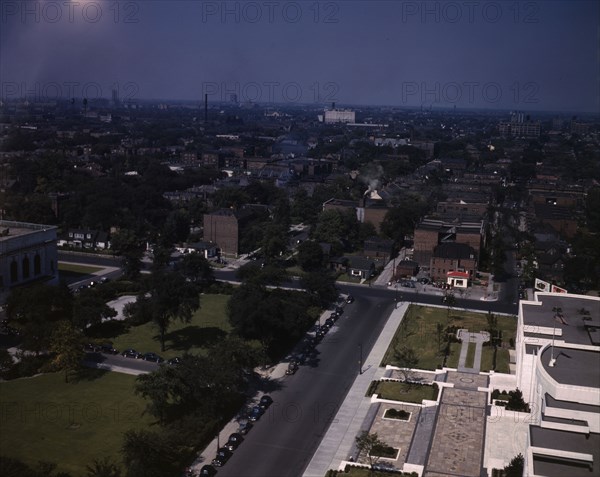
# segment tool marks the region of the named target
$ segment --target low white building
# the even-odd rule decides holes
[[[341,109],[333,109],[329,110],[325,110],[324,115],[324,121],[326,124],[341,123],[355,123],[355,112],[351,110]]]

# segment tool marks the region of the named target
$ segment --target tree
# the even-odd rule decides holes
[[[100,459],[94,459],[91,464],[87,465],[86,468],[87,473],[85,477],[121,477],[121,472],[117,464],[108,457]]]
[[[189,281],[203,288],[213,283],[215,279],[214,274],[209,262],[201,253],[194,252],[184,256],[184,257],[178,265],[176,269]]]
[[[53,328],[58,320],[72,320],[72,304],[73,296],[66,285],[53,286],[44,284],[36,284],[30,287],[20,287],[12,290],[7,300],[6,312],[8,318],[16,323],[23,333],[22,348],[33,352],[37,355],[48,348]]]
[[[50,350],[54,355],[52,362],[52,366],[58,370],[64,370],[65,374],[65,382],[68,382],[69,372],[79,369],[84,356],[84,352],[82,348],[83,341],[83,337],[80,331],[75,328],[69,321],[60,321],[52,334],[50,344]]]
[[[418,199],[404,201],[396,207],[388,211],[380,227],[382,234],[393,240],[398,244],[403,244],[405,236],[413,233],[415,226],[420,218],[426,212],[426,205]]]
[[[487,320],[488,327],[487,330],[490,335],[491,343],[495,348],[499,345],[499,334],[498,321],[497,316],[488,311]]]
[[[133,313],[132,319],[144,322],[142,317],[137,316],[140,312],[149,313],[151,318],[159,329],[160,334],[161,350],[165,352],[165,334],[172,321],[178,319],[184,322],[189,322],[193,314],[199,307],[199,291],[196,285],[187,281],[180,273],[159,270],[152,274],[150,281],[150,288],[147,294],[141,295],[137,298],[135,307],[127,309]]]
[[[529,412],[529,405],[524,401],[522,391],[518,388],[514,391],[510,391],[509,394],[510,398],[508,403],[506,406],[506,410],[512,410],[522,412]]]
[[[231,337],[214,344],[205,357],[201,356],[185,354],[177,366],[164,366],[151,373],[141,375],[136,379],[135,393],[148,400],[147,411],[160,420],[163,424],[175,417],[185,416],[198,411],[205,415],[222,415],[230,404],[242,397],[247,386],[246,371],[259,364],[262,358],[260,352],[241,339]]]
[[[418,366],[419,360],[418,356],[413,348],[402,346],[404,347],[394,348],[394,357],[398,365],[401,369],[400,371],[403,376],[405,382],[407,382],[411,379],[413,374],[412,370]]]
[[[318,219],[313,235],[314,239],[319,242],[334,243],[339,242],[346,234],[342,214],[340,211],[333,209],[328,209],[320,213]]]
[[[338,291],[335,285],[335,277],[326,270],[321,270],[308,273],[301,278],[300,284],[307,292],[316,297],[321,306],[326,308],[338,298]]]
[[[264,230],[263,237],[260,243],[260,246],[265,257],[269,261],[283,254],[287,249],[287,229],[282,225],[274,223],[266,226]]]
[[[175,450],[173,445],[162,435],[158,433],[145,430],[130,430],[125,433],[121,451],[124,462],[127,468],[126,477],[163,477],[169,475],[178,475],[181,469],[176,465]]]
[[[234,291],[228,303],[228,317],[232,326],[242,338],[260,340],[269,358],[276,359],[283,353],[306,332],[311,323],[314,323],[315,316],[310,313],[311,308],[315,303],[314,298],[305,293],[279,289],[268,291],[265,286],[253,281],[244,283]]]
[[[520,452],[519,454],[512,459],[508,466],[504,466],[505,477],[522,477],[524,469],[524,458]]]
[[[450,314],[451,310],[456,304],[456,298],[454,294],[452,293],[448,293],[444,296],[443,300],[447,307],[447,319],[449,323],[450,321]]]
[[[143,254],[143,248],[139,239],[133,230],[129,229],[121,229],[111,237],[111,247],[114,254],[120,254],[123,258],[123,271],[125,277],[131,279],[136,278],[139,276],[141,269],[141,261]]]
[[[323,265],[323,261],[324,257],[322,248],[316,241],[308,240],[303,242],[298,246],[297,253],[297,260],[302,269],[306,271],[312,271],[320,269]]]
[[[99,324],[105,319],[117,316],[117,311],[107,305],[103,297],[93,290],[86,289],[81,291],[74,299],[73,306],[73,324],[82,330],[89,326]]]
[[[188,214],[181,210],[177,210],[171,212],[167,217],[163,230],[162,237],[162,243],[167,246],[171,246],[179,242],[182,242],[186,240],[190,231],[190,220]]]
[[[358,461],[363,454],[369,465],[372,473],[374,467],[380,458],[378,455],[373,455],[373,451],[378,448],[387,447],[386,443],[380,439],[377,433],[370,433],[367,431],[362,431],[360,435],[356,437],[355,441],[358,455],[356,456]]]
[[[251,261],[239,268],[236,274],[238,279],[246,283],[252,282],[264,286],[268,285],[279,286],[288,278],[288,274],[286,270],[275,265],[265,264],[255,261]]]

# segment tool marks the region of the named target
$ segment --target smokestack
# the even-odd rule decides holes
[[[335,102],[332,102],[332,110],[335,110]]]
[[[205,94],[204,103],[204,120],[205,124],[207,122],[208,110],[208,94]]]

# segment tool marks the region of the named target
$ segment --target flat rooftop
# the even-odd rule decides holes
[[[56,226],[29,223],[0,220],[0,242],[9,240],[15,237],[35,233],[46,230],[56,229]]]
[[[563,348],[555,346],[553,350],[551,346],[544,350],[540,357],[542,364],[551,377],[559,383],[600,389],[600,352],[588,350],[583,350],[568,348]],[[548,366],[553,352],[556,361],[553,367]]]
[[[550,394],[546,393],[545,396],[546,407],[553,407],[563,409],[593,413],[600,414],[600,406],[596,406],[589,404],[580,403],[571,401],[564,401],[553,398]]]
[[[600,434],[594,433],[586,434],[543,428],[536,426],[530,426],[531,446],[587,454],[592,454],[594,463],[592,468],[590,463],[539,455],[534,455],[534,475],[543,475],[549,477],[561,477],[565,476],[574,477],[597,475],[600,468]]]
[[[594,345],[589,330],[600,327],[600,299],[593,297],[588,297],[581,295],[559,294],[560,293],[548,294],[536,293],[536,300],[540,303],[530,304],[526,302],[522,303],[524,325],[531,327],[530,332],[525,332],[525,337],[541,337],[548,339],[552,336],[536,333],[536,327],[554,328],[560,329],[562,334],[556,338],[572,344]],[[563,320],[555,318],[556,314],[555,310],[560,308]]]

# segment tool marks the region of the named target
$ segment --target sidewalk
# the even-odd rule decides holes
[[[408,303],[400,303],[397,309],[393,311],[372,350],[363,365],[363,372],[357,376],[346,397],[303,475],[307,477],[323,477],[329,469],[337,469],[341,462],[348,459],[355,443],[355,438],[360,431],[371,405],[371,398],[364,396],[372,380],[382,378],[386,369],[379,367],[385,353],[409,305]]]

